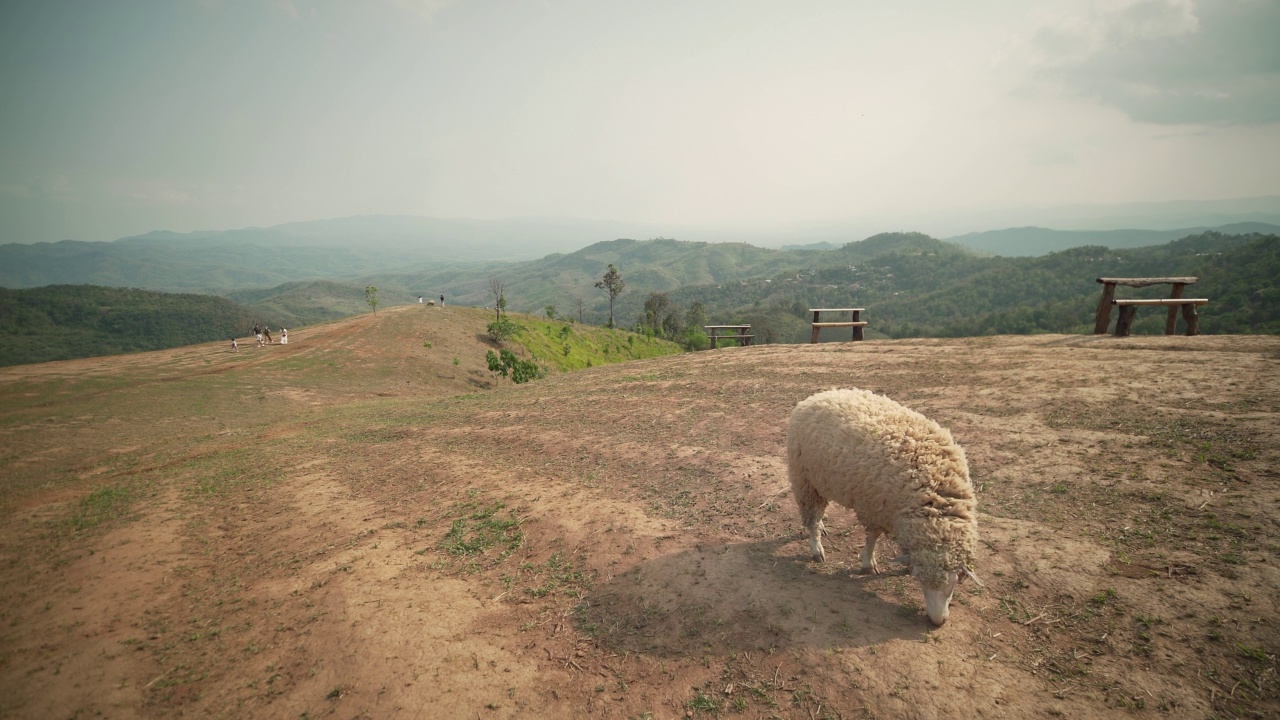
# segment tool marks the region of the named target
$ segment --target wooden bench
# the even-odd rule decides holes
[[[748,324],[744,325],[709,325],[703,327],[707,330],[711,349],[717,349],[717,340],[724,339],[731,339],[738,340],[740,346],[749,346],[752,340],[755,336],[750,333],[751,325]],[[723,330],[727,330],[732,331],[731,334],[718,334]]]
[[[1146,305],[1169,306],[1169,317],[1166,322],[1166,335],[1172,335],[1176,322],[1176,314],[1180,306],[1186,326],[1186,334],[1190,336],[1198,334],[1198,315],[1195,310],[1195,306],[1208,304],[1208,299],[1200,298],[1192,299],[1170,298],[1168,299],[1151,299],[1113,300],[1112,305],[1118,307],[1119,311],[1116,323],[1115,336],[1120,337],[1128,336],[1138,307]]]
[[[1188,336],[1199,334],[1197,306],[1207,304],[1210,300],[1203,298],[1182,298],[1185,285],[1197,283],[1198,277],[1154,277],[1150,278],[1097,278],[1097,282],[1104,285],[1102,297],[1096,313],[1095,324],[1095,334],[1105,334],[1109,325],[1111,309],[1115,305],[1119,310],[1115,332],[1116,337],[1128,336],[1138,307],[1145,305],[1167,306],[1168,310],[1165,328],[1165,335],[1175,335],[1178,310],[1181,308]],[[1168,284],[1173,287],[1169,298],[1157,299],[1114,299],[1116,285],[1131,287],[1145,287],[1159,284]]]
[[[823,328],[842,327],[852,327],[852,336],[851,341],[859,341],[864,339],[864,333],[863,328],[869,324],[859,318],[864,308],[829,308],[825,309],[808,309],[812,316],[811,326],[812,324],[811,344],[817,344],[820,332]],[[820,313],[849,313],[850,321],[835,321],[821,322]]]

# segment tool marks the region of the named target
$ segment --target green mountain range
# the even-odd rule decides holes
[[[614,304],[616,322],[700,347],[686,334],[706,323],[751,323],[758,342],[808,342],[810,307],[865,307],[869,337],[949,336],[1046,332],[1091,333],[1101,276],[1199,276],[1189,293],[1212,300],[1201,312],[1204,333],[1280,333],[1280,235],[1204,232],[1159,245],[1116,249],[1093,245],[1032,257],[991,256],[917,233],[885,233],[829,250],[772,250],[741,243],[700,243],[668,239],[608,241],[531,261],[467,263],[409,272],[381,271],[333,279],[309,279],[262,288],[227,291],[225,298],[74,285],[0,291],[0,336],[6,338],[0,364],[159,348],[241,334],[255,320],[295,327],[366,311],[364,287],[375,285],[383,307],[416,302],[417,296],[446,296],[450,305],[493,306],[492,281],[501,282],[508,309],[541,315],[549,305],[562,317],[603,325],[608,317],[608,296],[594,286],[610,263],[619,269],[627,286]],[[1140,312],[1134,333],[1162,333],[1162,312]],[[1155,287],[1129,293],[1127,297],[1157,297],[1167,289]]]
[[[1163,244],[1185,237],[1206,232],[1218,232],[1224,234],[1280,234],[1280,225],[1260,222],[1240,222],[1214,226],[1201,226],[1167,230],[1122,229],[1116,230],[1055,230],[1039,227],[1024,227],[978,232],[946,238],[947,242],[957,243],[981,252],[1009,257],[1026,256],[1039,256],[1083,246],[1099,245],[1115,249],[1139,247]]]

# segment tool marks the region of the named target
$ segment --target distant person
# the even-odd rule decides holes
[[[263,333],[265,340],[266,344],[273,344],[274,341],[271,334],[268,326],[263,326]]]
[[[443,294],[441,294],[440,297],[440,305],[443,307],[445,304],[445,298]]]
[[[419,304],[423,304],[423,296],[418,296],[418,300]]]
[[[237,353],[239,349],[237,339],[233,338],[231,342],[232,347],[234,352],[235,350]]]
[[[281,330],[281,340],[280,344],[284,345],[288,344],[288,333],[286,328],[282,327]]]
[[[257,346],[261,347],[263,343],[262,329],[260,324],[255,323],[253,330],[257,342]]]

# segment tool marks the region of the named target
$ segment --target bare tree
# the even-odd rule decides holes
[[[585,301],[579,297],[575,297],[575,305],[577,313],[578,322],[581,323],[583,322],[583,314],[585,305]]]
[[[496,321],[500,321],[502,308],[505,304],[505,295],[504,297],[505,282],[494,276],[489,279],[489,288],[494,300],[496,317]]]

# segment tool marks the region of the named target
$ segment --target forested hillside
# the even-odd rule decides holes
[[[736,243],[690,243],[666,239],[612,241],[526,263],[490,264],[471,270],[455,268],[426,273],[370,275],[348,282],[308,281],[230,293],[233,299],[87,286],[55,286],[26,290],[0,290],[0,331],[5,337],[0,363],[9,364],[146,350],[244,335],[255,320],[295,327],[366,311],[364,285],[377,284],[384,307],[412,302],[418,295],[446,294],[451,304],[492,305],[490,279],[502,280],[509,309],[541,314],[546,311],[600,325],[607,320],[607,296],[593,285],[610,262],[618,267],[627,285],[615,304],[616,323],[698,348],[706,343],[696,332],[706,323],[751,323],[758,342],[808,342],[809,307],[866,307],[869,337],[957,336],[1048,332],[1091,333],[1101,276],[1195,275],[1202,279],[1187,292],[1212,301],[1201,309],[1203,333],[1280,333],[1280,238],[1275,235],[1225,235],[1210,231],[1158,246],[1125,249],[1086,246],[1040,257],[987,257],[919,233],[885,233],[832,250],[774,251]],[[1162,333],[1163,313],[1140,310],[1134,333]],[[1159,297],[1167,287],[1125,291],[1126,297]],[[832,330],[823,337],[843,338],[846,334]]]
[[[957,243],[985,253],[1011,257],[1047,255],[1052,252],[1060,252],[1079,247],[1099,245],[1114,249],[1142,247],[1163,244],[1182,238],[1211,231],[1226,234],[1274,234],[1280,231],[1280,226],[1261,222],[1238,222],[1211,227],[1193,227],[1169,230],[1123,229],[1109,230],[1057,230],[1040,227],[1021,227],[970,233],[946,238],[947,242]]]
[[[1037,258],[977,257],[949,244],[916,234],[886,234],[821,255],[821,267],[713,285],[683,287],[665,294],[664,312],[687,318],[687,309],[696,306],[713,322],[752,323],[758,342],[806,342],[809,334],[806,310],[817,307],[866,307],[872,337],[954,336],[1048,332],[1091,332],[1100,291],[1097,276],[1193,275],[1201,278],[1187,293],[1212,300],[1201,309],[1203,333],[1280,333],[1280,238],[1274,235],[1225,235],[1209,232],[1156,247],[1115,250],[1097,246],[1078,248]],[[644,308],[649,296],[636,294],[619,303],[619,318],[641,323],[649,322]],[[1163,333],[1162,313],[1140,311],[1134,333]],[[1127,292],[1126,297],[1159,297],[1169,289],[1159,286]],[[867,258],[865,243],[884,251]]]
[[[142,290],[81,285],[58,285],[26,290],[0,289],[0,366],[144,351],[248,335],[254,320],[249,310],[225,298],[201,295],[160,293]]]
[[[268,318],[273,322],[289,327],[308,325],[349,316],[369,310],[363,285],[349,284],[326,280],[314,280],[288,283],[270,288],[232,291],[225,294],[232,300],[251,308],[257,317]],[[409,298],[405,297],[391,298],[385,305],[403,304]]]

